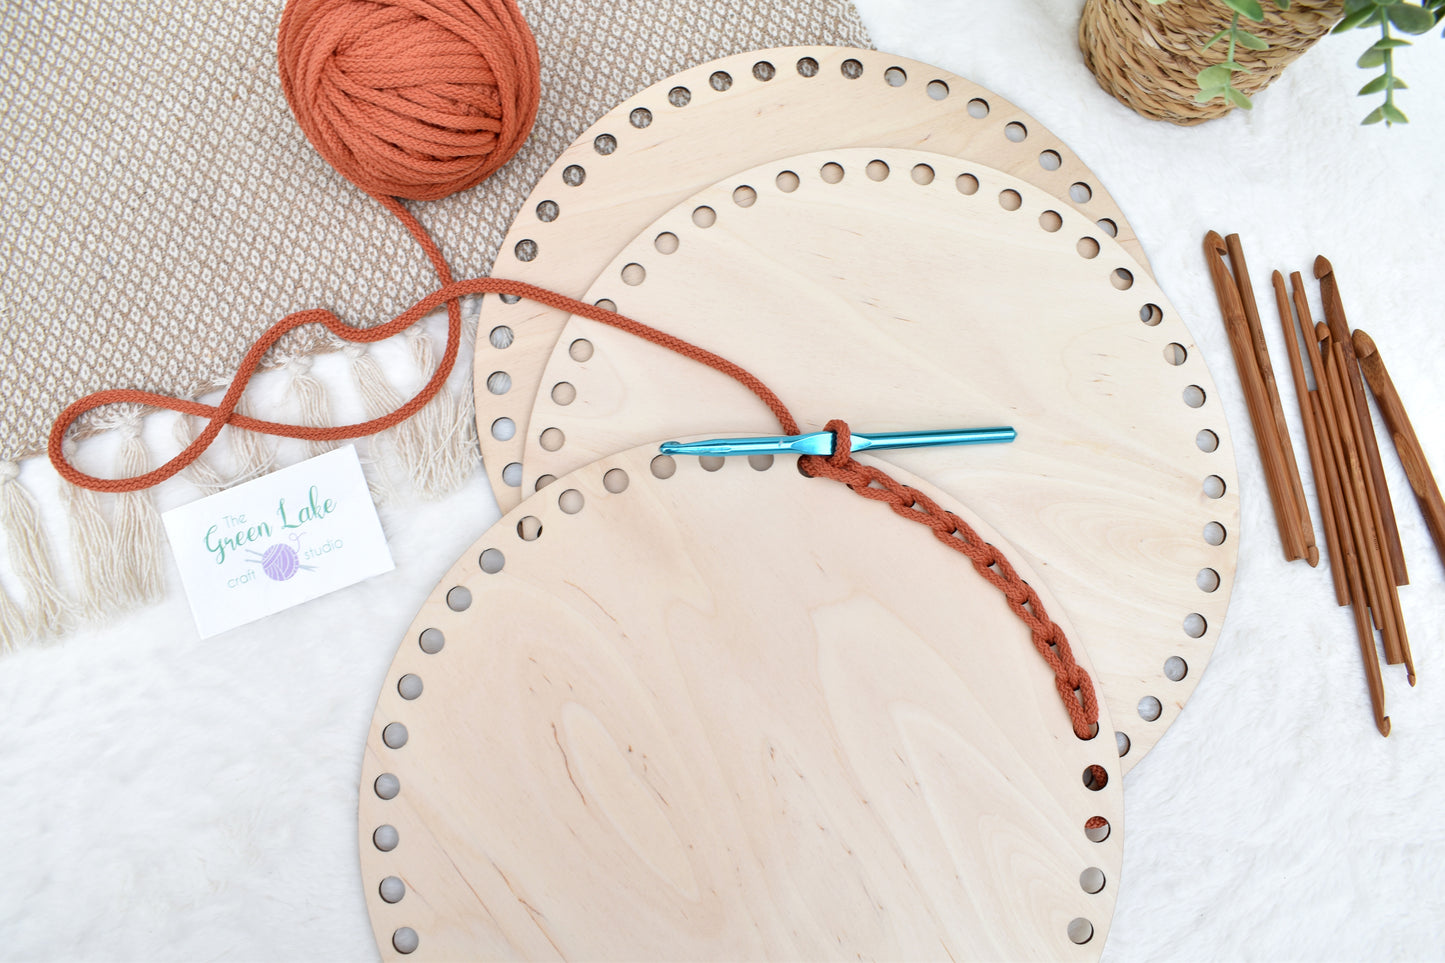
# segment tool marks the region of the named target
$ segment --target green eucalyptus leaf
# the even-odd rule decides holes
[[[1264,17],[1263,10],[1258,0],[1221,0],[1225,5],[1242,16],[1257,22],[1263,21]]]
[[[1218,32],[1210,38],[1202,45],[1201,50],[1209,50],[1214,44],[1229,34],[1229,30],[1227,28]]]
[[[1231,71],[1222,65],[1215,65],[1203,69],[1196,75],[1196,81],[1201,90],[1220,88],[1228,84]]]
[[[1382,74],[1369,82],[1358,91],[1358,96],[1365,96],[1383,92],[1386,88],[1389,79],[1388,75]]]
[[[1405,114],[1391,103],[1386,102],[1381,108],[1387,122],[1402,124],[1408,123],[1408,119]]]
[[[1290,0],[1275,0],[1276,6],[1280,11],[1288,10],[1290,5]]]
[[[1361,125],[1369,125],[1378,123],[1384,120],[1384,116],[1383,107],[1377,107],[1366,116]]]
[[[1374,5],[1373,0],[1345,0],[1344,7],[1345,14],[1351,14],[1362,11],[1373,9]]]
[[[1257,36],[1241,30],[1236,32],[1236,39],[1239,44],[1249,49],[1258,50],[1268,50],[1269,46],[1268,42]]]
[[[1333,29],[1333,33],[1342,33],[1353,29],[1361,25],[1365,19],[1374,13],[1374,8],[1370,5],[1348,13]]]
[[[1434,26],[1435,20],[1434,16],[1423,7],[1407,3],[1395,3],[1387,8],[1389,19],[1397,27],[1408,34],[1420,34],[1428,31]]]
[[[1154,5],[1161,5],[1169,1],[1167,0],[1149,0],[1150,3]]]
[[[1204,89],[1197,93],[1194,98],[1195,102],[1203,104],[1213,100],[1215,98],[1224,96],[1225,87],[1214,87],[1216,88]]]
[[[1383,50],[1399,48],[1411,45],[1411,41],[1403,38],[1387,37],[1376,41],[1373,45],[1371,49]]]
[[[1243,109],[1252,109],[1252,104],[1250,99],[1238,90],[1232,87],[1227,87],[1223,93],[1227,102]]]
[[[1381,50],[1371,47],[1362,54],[1357,61],[1357,66],[1366,69],[1383,66],[1385,59],[1385,52]]]
[[[1372,3],[1378,8],[1389,7],[1400,0],[1372,0]]]
[[[1225,68],[1230,71],[1244,71],[1248,69],[1245,66],[1233,60],[1226,60],[1217,65]]]

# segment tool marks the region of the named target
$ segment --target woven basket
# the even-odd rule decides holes
[[[1145,0],[1086,0],[1080,20],[1079,39],[1085,62],[1105,90],[1141,115],[1182,125],[1194,125],[1222,115],[1232,109],[1221,97],[1200,105],[1193,100],[1199,89],[1194,79],[1200,70],[1226,60],[1227,44],[1222,41],[1206,52],[1200,48],[1211,36],[1230,25],[1231,11],[1219,0],[1174,0],[1157,6]],[[1343,0],[1294,0],[1286,11],[1278,11],[1271,0],[1264,0],[1265,22],[1241,21],[1242,28],[1268,42],[1270,49],[1259,51],[1237,48],[1235,58],[1248,71],[1235,74],[1235,87],[1250,97],[1274,81],[1285,68],[1328,31],[1343,15]]]

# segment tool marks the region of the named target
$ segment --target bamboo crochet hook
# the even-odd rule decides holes
[[[1359,364],[1382,413],[1402,465],[1419,504],[1441,560],[1445,564],[1445,501],[1430,469],[1421,445],[1375,344],[1366,332],[1356,329],[1352,339]]]

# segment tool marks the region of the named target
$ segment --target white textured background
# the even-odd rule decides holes
[[[1251,432],[1199,247],[1206,229],[1243,235],[1278,371],[1286,365],[1266,281],[1271,268],[1306,272],[1319,252],[1333,259],[1352,323],[1373,333],[1436,468],[1445,478],[1445,386],[1434,374],[1445,351],[1445,304],[1440,296],[1445,134],[1445,40],[1430,34],[1399,57],[1409,127],[1358,127],[1373,99],[1353,96],[1370,75],[1352,65],[1371,38],[1364,33],[1326,39],[1257,100],[1256,110],[1188,130],[1142,120],[1099,90],[1076,51],[1078,0],[955,1],[856,0],[879,48],[942,66],[994,89],[1045,123],[1085,160],[1123,208],[1212,369],[1231,419],[1245,517],[1234,600],[1213,661],[1181,720],[1127,780],[1126,864],[1105,960],[1445,959],[1445,576],[1390,447],[1383,448],[1413,583],[1401,592],[1421,684],[1410,690],[1398,668],[1385,672],[1391,738],[1375,734],[1351,622],[1322,571],[1283,562]],[[172,569],[166,603],[53,643],[0,657],[0,800],[5,858],[0,880],[0,957],[22,959],[367,959],[375,956],[357,869],[355,815],[360,756],[376,692],[402,632],[439,576],[497,515],[480,473],[463,493],[442,504],[404,503],[383,510],[397,571],[205,643],[198,641]],[[30,462],[21,479],[45,499],[48,522],[62,526],[48,465]],[[1281,389],[1300,458],[1306,457],[1288,377]],[[160,490],[162,508],[193,496],[187,485]]]

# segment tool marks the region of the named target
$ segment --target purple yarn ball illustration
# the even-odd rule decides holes
[[[261,564],[263,571],[268,578],[277,581],[288,580],[294,576],[300,568],[299,560],[297,551],[291,546],[283,544],[275,544],[266,549],[261,559]]]

